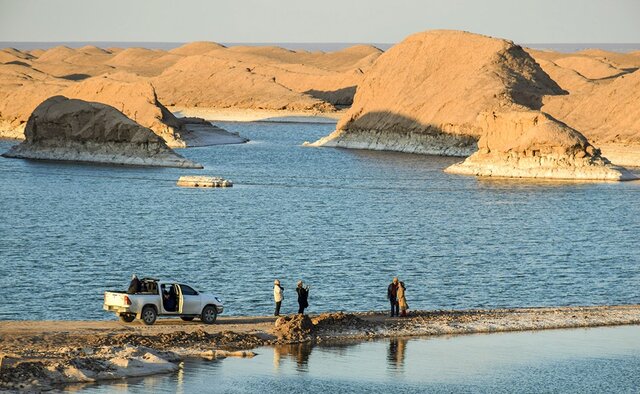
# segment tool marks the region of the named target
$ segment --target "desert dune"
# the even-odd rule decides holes
[[[361,45],[335,52],[307,51],[293,51],[276,47],[228,47],[212,42],[193,42],[168,51],[139,48],[100,48],[88,45],[77,49],[61,46],[45,50],[20,51],[9,47],[0,51],[0,138],[21,138],[25,122],[37,104],[54,95],[75,93],[92,100],[101,101],[101,97],[87,95],[82,83],[87,80],[105,75],[112,79],[114,75],[128,83],[151,84],[158,94],[160,102],[181,108],[185,114],[190,109],[217,109],[262,110],[316,114],[336,111],[335,105],[350,105],[357,85],[382,51],[372,46]]]

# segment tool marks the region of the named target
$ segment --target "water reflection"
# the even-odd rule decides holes
[[[388,366],[390,371],[398,373],[402,373],[404,370],[405,355],[406,347],[408,339],[404,338],[390,338],[389,343],[387,356]]]
[[[289,358],[296,363],[296,370],[299,372],[304,372],[308,371],[308,365],[310,356],[313,348],[310,343],[298,343],[300,344],[286,345],[279,345],[274,347],[273,354],[273,360],[274,368],[276,371],[280,368],[284,358]]]
[[[313,348],[308,344],[268,347],[257,349],[258,356],[252,359],[232,358],[211,361],[187,360],[179,371],[175,373],[88,386],[77,386],[78,390],[95,393],[139,393],[154,392],[181,393],[222,391],[227,392],[264,392],[266,387],[279,392],[355,392],[384,393],[400,390],[406,392],[539,392],[543,386],[548,392],[636,392],[640,384],[640,343],[637,339],[640,334],[640,325],[609,328],[562,330],[424,338],[400,338],[388,340],[319,345]]]

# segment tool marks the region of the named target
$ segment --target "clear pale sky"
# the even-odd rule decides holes
[[[181,42],[200,40],[227,42],[352,42],[393,43],[414,32],[440,28],[465,30],[513,40],[522,43],[640,43],[640,0],[369,0],[365,1],[347,0],[192,0],[175,1],[161,0],[0,0],[0,41],[116,41]]]

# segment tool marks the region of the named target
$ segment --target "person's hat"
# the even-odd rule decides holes
[[[280,283],[280,282],[277,278],[275,281],[274,279],[274,284],[277,285],[281,284]]]

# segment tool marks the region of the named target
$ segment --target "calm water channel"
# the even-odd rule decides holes
[[[259,355],[252,359],[233,359],[185,362],[177,373],[96,386],[74,387],[90,393],[133,393],[156,392],[176,393],[217,392],[239,393],[248,392],[334,392],[338,393],[353,392],[384,393],[442,392],[507,393],[517,392],[618,393],[636,393],[640,384],[640,326],[477,335],[421,339],[396,339],[347,345],[310,347],[302,345],[257,349]]]
[[[207,166],[203,171],[51,163],[0,158],[0,319],[115,319],[101,310],[104,289],[125,289],[131,274],[177,279],[221,294],[231,315],[271,314],[273,278],[280,278],[285,289],[284,313],[294,312],[294,285],[299,278],[311,284],[310,313],[331,310],[369,310],[386,308],[385,287],[395,274],[407,283],[409,306],[414,309],[617,304],[640,303],[640,203],[640,183],[579,183],[484,180],[446,174],[441,171],[457,159],[393,153],[305,148],[300,145],[329,133],[333,124],[219,123],[253,140],[249,144],[187,149],[180,153]],[[223,176],[236,182],[233,188],[224,190],[179,189],[174,183],[180,175],[192,173]],[[13,142],[0,141],[0,151],[6,150]],[[362,346],[386,348],[388,344],[376,343]],[[314,355],[338,350],[314,350]]]

